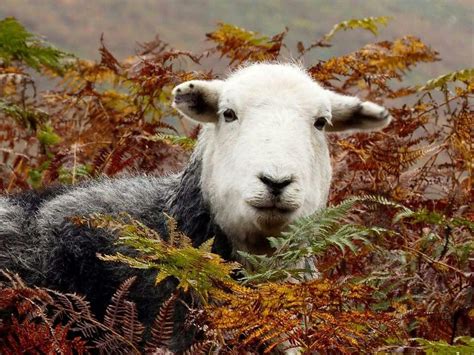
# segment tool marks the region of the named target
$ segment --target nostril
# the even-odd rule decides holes
[[[291,179],[287,179],[282,181],[277,182],[273,182],[273,185],[275,188],[282,189],[289,185],[292,181]]]
[[[262,175],[258,177],[271,191],[274,195],[280,194],[282,190],[293,182],[293,178],[287,178],[279,179],[266,175]]]

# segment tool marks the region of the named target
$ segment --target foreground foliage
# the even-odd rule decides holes
[[[387,105],[395,121],[381,133],[329,136],[334,174],[330,208],[295,223],[288,233],[271,240],[277,251],[273,257],[243,255],[252,268],[235,276],[236,264],[227,263],[209,252],[210,242],[195,250],[170,221],[171,240],[163,241],[156,233],[125,216],[97,216],[81,221],[105,228],[112,227],[122,235],[121,242],[142,252],[139,258],[123,255],[101,256],[107,262],[126,262],[132,267],[158,269],[157,282],[168,276],[178,277],[182,288],[198,295],[203,307],[191,313],[190,323],[198,324],[205,337],[189,351],[193,353],[206,352],[212,347],[220,352],[267,350],[295,347],[307,352],[320,350],[346,352],[395,349],[437,351],[470,351],[474,329],[474,291],[473,192],[472,96],[474,89],[472,69],[449,73],[417,87],[404,86],[404,76],[418,64],[438,60],[437,53],[418,38],[407,36],[399,39],[369,44],[352,53],[308,66],[309,73],[325,86],[342,93],[349,93]],[[199,64],[207,57],[219,57],[225,65],[236,66],[246,61],[275,60],[281,56],[287,31],[268,37],[224,23],[206,37],[213,47],[201,55],[178,50],[156,39],[141,46],[137,56],[118,61],[102,42],[100,63],[75,58],[43,43],[11,18],[0,21],[0,189],[7,193],[62,182],[75,184],[86,178],[132,171],[160,173],[181,168],[200,129],[190,127],[169,108],[170,92],[174,85],[190,78],[212,78],[217,75]],[[0,352],[16,353],[22,349],[40,352],[80,353],[92,350],[135,352],[148,348],[165,350],[170,327],[174,298],[161,307],[150,344],[142,340],[143,327],[137,322],[135,305],[125,298],[132,281],[128,279],[117,292],[103,322],[95,319],[82,297],[24,285],[16,276],[5,273],[0,286]],[[360,28],[376,33],[379,25],[386,25],[386,17],[346,21],[335,26],[329,34],[311,43],[298,43],[297,54],[303,58],[308,51],[330,46],[343,29]],[[292,279],[303,279],[308,270],[291,266],[309,256],[315,257],[319,278],[295,284]],[[40,89],[29,68],[38,71],[38,76],[55,84],[55,90]]]
[[[2,317],[0,325],[0,353],[11,355],[23,353],[36,354],[80,354],[92,352],[123,354],[158,353],[166,353],[173,330],[173,308],[177,300],[177,293],[173,294],[161,307],[157,314],[149,335],[144,334],[145,327],[139,322],[136,305],[126,298],[136,278],[131,278],[124,281],[114,294],[108,307],[103,321],[97,320],[91,311],[87,300],[75,294],[65,294],[45,288],[29,287],[17,276],[3,271],[0,280],[0,292],[2,296],[0,303],[0,313]],[[194,354],[194,351],[204,351],[211,347],[209,341],[194,344],[185,354]]]

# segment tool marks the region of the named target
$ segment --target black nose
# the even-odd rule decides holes
[[[282,190],[294,181],[292,178],[288,178],[278,179],[271,177],[267,175],[262,175],[258,177],[268,188],[272,194],[277,195],[281,194]]]

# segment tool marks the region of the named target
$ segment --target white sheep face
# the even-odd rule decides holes
[[[382,128],[391,121],[387,110],[375,104],[361,101],[354,97],[342,96],[326,90],[313,81],[300,67],[287,64],[254,64],[235,71],[227,80],[199,81],[190,81],[177,86],[173,92],[175,97],[173,106],[187,117],[207,124],[200,138],[199,150],[202,155],[202,169],[201,184],[204,197],[209,203],[215,221],[231,239],[235,249],[259,253],[270,253],[265,237],[278,234],[297,218],[311,214],[326,204],[331,180],[331,170],[329,154],[324,131]]]

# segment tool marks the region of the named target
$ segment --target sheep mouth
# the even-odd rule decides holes
[[[254,201],[248,201],[247,203],[254,209],[259,212],[269,214],[278,214],[283,215],[290,214],[295,211],[298,207],[298,206],[282,204],[283,203],[275,203],[271,202],[269,203],[265,203]]]
[[[272,206],[252,206],[254,209],[260,212],[269,213],[288,214],[292,213],[295,210],[291,208]]]

